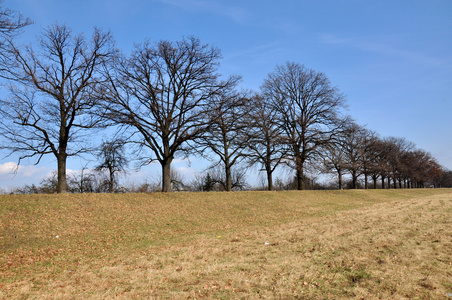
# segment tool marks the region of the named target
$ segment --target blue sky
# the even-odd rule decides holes
[[[21,12],[36,22],[20,37],[24,43],[34,42],[42,29],[54,23],[69,25],[75,33],[83,32],[89,37],[94,26],[111,30],[120,49],[128,54],[135,43],[165,39],[174,41],[190,35],[199,37],[203,43],[213,44],[222,50],[223,58],[220,72],[225,75],[238,74],[243,76],[242,88],[257,90],[265,77],[278,64],[293,61],[326,74],[330,79],[347,97],[350,115],[362,124],[384,136],[405,137],[421,148],[432,153],[444,167],[452,169],[452,20],[452,1],[446,0],[419,1],[415,0],[384,1],[350,0],[311,1],[291,0],[274,1],[178,0],[78,0],[4,0],[4,6]],[[0,155],[0,188],[5,189],[25,183],[37,183],[57,165],[51,156],[35,167],[26,161],[14,178],[8,171],[16,157],[4,158]],[[191,166],[181,160],[174,166],[189,177],[206,165],[194,159]],[[129,174],[130,180],[159,177],[159,168],[147,168]],[[68,165],[71,170],[78,169],[87,162],[72,158]]]

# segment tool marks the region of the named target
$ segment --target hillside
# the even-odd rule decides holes
[[[452,189],[419,189],[415,190],[378,190],[208,193],[19,195],[0,196],[0,298],[44,298],[48,299],[79,298],[105,299],[114,298],[178,299],[217,298],[284,298],[322,299],[333,298],[443,298],[452,291]]]

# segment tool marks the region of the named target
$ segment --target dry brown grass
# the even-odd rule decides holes
[[[452,289],[452,190],[421,190],[300,192],[269,193],[265,192],[186,194],[76,195],[0,196],[0,298],[79,299],[87,298],[100,299],[122,298],[155,299],[296,299],[361,299],[443,299]]]

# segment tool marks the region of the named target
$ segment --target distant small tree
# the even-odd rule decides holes
[[[85,165],[80,172],[77,172],[69,176],[68,183],[68,190],[73,193],[90,193],[98,191],[100,187],[100,184],[96,186],[96,174]]]
[[[117,176],[119,172],[123,172],[128,164],[128,160],[124,152],[124,142],[121,138],[116,140],[103,142],[97,155],[100,160],[100,164],[96,168],[96,170],[101,172],[106,171],[108,172],[108,189],[110,193],[114,192],[117,185]]]
[[[183,191],[187,190],[187,186],[184,182],[184,179],[181,173],[181,172],[178,171],[174,169],[171,169],[171,180],[172,190],[177,191]]]
[[[43,179],[40,183],[41,191],[48,194],[57,192],[58,180],[57,175],[57,171],[52,171],[49,176]]]
[[[217,183],[211,176],[209,172],[208,172],[204,178],[202,189],[204,191],[210,191],[214,190]]]
[[[211,183],[215,183],[214,188],[215,190],[224,191],[231,191],[235,190],[236,191],[248,189],[248,185],[246,181],[246,170],[237,166],[231,169],[230,188],[229,190],[227,189],[228,183],[226,179],[224,169],[218,166],[217,167],[213,167],[209,173],[211,178]]]

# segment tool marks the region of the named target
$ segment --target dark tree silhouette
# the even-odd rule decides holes
[[[0,0],[0,38],[4,39],[5,38],[10,38],[20,33],[21,33],[22,29],[27,26],[33,23],[30,19],[25,17],[19,12],[3,7],[3,2],[4,1]]]
[[[361,144],[359,148],[361,161],[361,166],[362,170],[361,171],[364,176],[364,184],[365,184],[364,188],[368,190],[369,179],[374,173],[373,171],[375,166],[375,162],[377,159],[377,155],[374,151],[375,147],[374,146],[378,139],[376,132],[363,128],[361,138],[360,137]],[[376,177],[374,183],[374,188],[376,188]]]
[[[146,152],[146,157],[142,161],[143,165],[157,160],[162,168],[162,192],[171,192],[171,163],[178,153],[186,153],[192,149],[190,143],[206,132],[210,125],[206,116],[209,102],[213,96],[237,81],[234,77],[224,81],[220,81],[217,72],[221,55],[217,48],[202,44],[198,38],[189,38],[177,42],[161,41],[154,45],[146,43],[137,46],[129,58],[120,60],[111,74],[111,83],[108,93],[110,100],[107,104],[110,111],[110,118],[116,122],[125,126],[131,133],[130,141],[136,144],[142,150],[147,149],[150,153],[150,157]]]
[[[100,161],[100,163],[96,168],[97,171],[108,171],[108,189],[110,193],[114,192],[117,185],[117,173],[124,171],[128,163],[128,160],[124,152],[124,146],[125,142],[121,139],[116,140],[103,142],[97,154]]]
[[[337,174],[338,185],[338,189],[343,189],[343,177],[346,167],[344,151],[340,140],[336,140],[323,146],[322,154],[323,164],[323,170],[329,173],[333,173]]]
[[[3,2],[4,1],[0,0],[0,77],[7,77],[7,71],[11,68],[11,64],[14,58],[11,54],[10,50],[11,44],[14,38],[23,31],[23,28],[33,23],[30,19],[25,17],[20,13],[7,8],[3,8]]]
[[[283,162],[287,154],[287,147],[283,141],[283,128],[274,117],[276,112],[273,105],[260,95],[255,94],[252,98],[250,103],[252,108],[247,118],[248,126],[245,132],[248,142],[248,154],[247,156],[250,166],[257,164],[262,166],[261,170],[266,172],[267,180],[267,190],[273,190],[273,173],[278,166]]]
[[[66,161],[69,156],[74,156],[90,150],[82,137],[86,131],[99,125],[101,120],[98,105],[99,100],[95,92],[104,79],[100,73],[101,66],[114,56],[116,52],[111,34],[100,30],[96,28],[91,39],[87,40],[83,35],[74,35],[67,26],[54,25],[44,31],[40,40],[41,52],[36,52],[30,47],[20,48],[11,43],[8,47],[8,55],[11,59],[8,71],[5,75],[13,82],[10,86],[11,95],[8,99],[0,101],[0,134],[7,142],[0,147],[9,150],[13,153],[21,153],[18,163],[25,158],[35,157],[38,164],[43,155],[53,154],[57,160],[58,168],[58,193],[67,192]]]
[[[344,96],[340,94],[337,88],[331,86],[329,79],[323,73],[308,69],[299,64],[289,62],[284,65],[276,67],[275,71],[269,74],[261,87],[264,97],[270,99],[276,111],[275,117],[278,121],[284,132],[285,143],[290,147],[291,166],[295,169],[298,189],[303,189],[304,171],[305,164],[319,155],[319,147],[330,142],[337,133],[342,124],[340,111],[344,106]]]
[[[352,189],[357,189],[357,181],[358,177],[362,174],[363,166],[363,153],[362,149],[363,145],[363,141],[365,134],[365,129],[354,122],[350,122],[350,123],[346,125],[345,129],[341,135],[341,142],[342,148],[344,155],[344,167],[350,174],[352,178]]]
[[[218,161],[214,163],[214,167],[219,165],[224,171],[224,187],[225,191],[231,191],[233,187],[232,176],[232,168],[245,159],[247,147],[249,143],[246,133],[249,127],[247,120],[251,108],[248,104],[249,98],[246,92],[237,92],[233,89],[225,89],[224,91],[211,99],[208,116],[209,128],[197,142],[202,153],[209,152],[213,152],[214,156]]]

